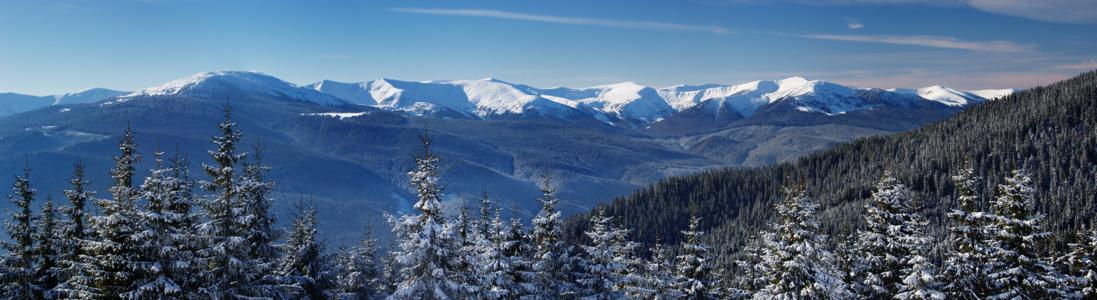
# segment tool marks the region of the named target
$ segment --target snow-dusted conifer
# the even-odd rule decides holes
[[[34,263],[36,257],[34,240],[35,232],[33,227],[34,219],[31,206],[34,197],[37,192],[31,185],[29,180],[30,174],[29,166],[24,166],[22,175],[15,176],[15,182],[12,187],[13,194],[9,194],[9,200],[14,207],[8,211],[12,219],[5,222],[5,229],[11,242],[3,242],[3,247],[6,251],[0,259],[3,274],[0,274],[0,297],[11,299],[34,299],[42,294],[42,288],[35,285]]]
[[[315,207],[302,207],[299,216],[293,221],[282,250],[283,254],[278,265],[278,273],[290,281],[295,290],[301,293],[298,297],[307,297],[311,299],[323,299],[325,290],[329,279],[325,273],[325,268],[322,245],[318,239],[318,223]]]
[[[974,175],[974,169],[969,166],[962,169],[952,179],[959,195],[958,201],[959,208],[948,213],[948,217],[953,221],[953,226],[949,227],[950,238],[942,276],[946,284],[943,288],[948,297],[954,299],[978,299],[984,295],[986,284],[983,267],[987,261],[986,253],[987,249],[984,228],[989,219],[987,214],[978,210],[977,204],[978,196],[975,190],[978,178]]]
[[[537,278],[534,283],[533,293],[537,294],[544,298],[552,298],[561,294],[569,293],[572,288],[569,282],[568,270],[569,261],[568,250],[562,240],[562,228],[561,213],[556,210],[558,199],[554,196],[555,190],[548,177],[544,177],[540,189],[543,195],[539,200],[542,208],[532,221],[533,226],[531,234],[531,241],[534,249],[531,259],[532,269]]]
[[[264,286],[252,286],[262,274],[255,273],[254,268],[242,227],[246,217],[243,206],[239,203],[241,188],[236,178],[238,164],[246,159],[246,154],[236,151],[243,134],[235,128],[237,124],[232,120],[231,107],[225,106],[225,119],[218,125],[221,134],[210,139],[215,149],[207,151],[214,164],[203,164],[203,169],[210,179],[199,183],[203,188],[212,194],[201,202],[204,216],[202,223],[197,225],[197,232],[202,239],[202,246],[196,252],[204,269],[202,273],[204,282],[200,291],[208,298],[226,298],[270,295],[274,292]]]
[[[674,264],[671,260],[669,249],[666,249],[662,244],[657,242],[651,249],[651,253],[652,257],[645,263],[644,278],[644,289],[635,291],[628,296],[635,297],[633,298],[663,300],[670,299],[677,299],[682,296],[676,287],[675,272]]]
[[[429,137],[422,137],[423,152],[415,157],[416,170],[409,172],[410,182],[416,189],[418,198],[413,207],[418,211],[419,215],[406,215],[399,218],[390,218],[397,241],[396,260],[402,268],[400,272],[401,278],[390,298],[395,299],[454,299],[463,297],[467,289],[457,276],[453,259],[458,253],[452,226],[446,224],[442,211],[442,192],[437,167],[438,158],[431,152]]]
[[[844,299],[851,297],[846,285],[842,280],[833,264],[834,258],[830,251],[825,248],[825,236],[818,233],[819,225],[815,217],[816,204],[808,197],[802,189],[785,189],[786,197],[777,207],[777,219],[770,232],[764,233],[760,252],[762,256],[756,273],[761,275],[764,283],[753,295],[753,299]]]
[[[904,300],[940,300],[945,299],[945,295],[940,289],[942,285],[938,280],[935,266],[926,258],[925,252],[932,243],[932,239],[923,235],[927,223],[923,218],[917,217],[907,221],[908,226],[915,229],[918,234],[907,237],[902,242],[908,244],[910,252],[906,262],[907,267],[902,271],[902,280],[899,284],[898,292],[893,298]]]
[[[703,232],[699,230],[700,222],[700,217],[692,216],[690,220],[689,229],[682,232],[684,236],[681,252],[677,257],[676,272],[676,291],[686,299],[706,299],[713,298],[712,271],[711,261],[708,255],[709,247],[702,242]]]
[[[337,298],[347,300],[360,300],[375,299],[381,296],[381,269],[378,265],[376,239],[372,238],[371,230],[366,229],[358,245],[349,249],[339,257],[338,263],[339,271],[336,278],[336,285],[338,289]]]
[[[1034,212],[1035,199],[1030,176],[1024,171],[1016,169],[1011,177],[1006,178],[1006,183],[999,185],[998,195],[992,203],[995,220],[988,228],[991,241],[987,274],[991,290],[988,299],[1045,299],[1062,297],[1060,286],[1063,279],[1041,255],[1037,244],[1049,235],[1041,226],[1042,216]]]
[[[42,295],[48,295],[52,294],[52,290],[62,281],[62,269],[59,264],[59,255],[60,251],[59,244],[58,222],[53,204],[52,197],[47,197],[46,202],[42,205],[40,217],[36,220],[35,225],[37,229],[35,233],[35,251],[37,255],[35,266],[35,285],[40,288]]]
[[[909,268],[908,262],[910,258],[912,246],[908,239],[921,234],[911,226],[913,217],[910,190],[896,179],[889,172],[885,173],[876,186],[876,190],[866,204],[864,213],[865,229],[857,231],[857,239],[854,245],[853,255],[856,259],[852,268],[853,277],[856,281],[853,286],[859,295],[866,298],[886,298],[898,294],[899,284],[903,281],[902,270]]]
[[[84,165],[79,162],[74,165],[73,174],[69,181],[71,188],[64,191],[65,196],[69,204],[60,208],[61,213],[65,216],[60,222],[58,245],[60,251],[58,260],[62,270],[62,282],[79,273],[78,266],[78,259],[82,256],[83,252],[80,246],[80,241],[88,239],[89,231],[87,224],[88,216],[86,212],[87,203],[94,200],[95,192],[88,189],[89,182],[85,178]]]
[[[1097,227],[1086,230],[1082,230],[1077,235],[1079,240],[1073,243],[1069,244],[1069,251],[1065,257],[1065,264],[1070,276],[1070,283],[1073,294],[1084,299],[1097,299]]]
[[[615,239],[619,233],[610,223],[612,218],[605,215],[604,210],[596,210],[591,217],[590,226],[585,234],[590,240],[590,245],[581,246],[584,252],[580,259],[583,270],[577,275],[577,281],[580,286],[579,298],[584,299],[619,299],[625,295],[617,288],[621,281],[620,273],[624,270],[625,266],[620,263],[617,257],[621,250],[617,249]]]

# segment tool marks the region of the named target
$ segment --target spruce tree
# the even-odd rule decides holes
[[[363,300],[379,298],[382,294],[381,285],[382,276],[377,255],[377,241],[372,237],[371,230],[367,229],[364,232],[359,244],[346,251],[338,260],[339,273],[336,278],[336,285],[338,289],[337,298],[349,300]]]
[[[676,285],[674,264],[671,260],[669,249],[666,249],[662,244],[657,242],[650,250],[652,257],[645,263],[644,277],[645,289],[631,293],[630,297],[644,299],[654,299],[658,300],[671,299],[676,299],[682,296],[679,292]]]
[[[948,213],[948,217],[952,220],[953,226],[949,227],[950,238],[944,264],[943,277],[946,284],[943,290],[950,299],[979,299],[986,294],[985,288],[987,284],[985,280],[984,266],[987,262],[984,226],[990,221],[987,214],[978,210],[977,204],[978,198],[975,189],[978,180],[974,174],[974,169],[969,166],[962,169],[952,179],[953,183],[957,190],[959,208]]]
[[[237,146],[242,137],[242,133],[236,129],[237,124],[232,120],[231,107],[225,106],[225,119],[218,124],[221,134],[210,139],[215,149],[207,151],[214,164],[203,164],[203,169],[209,177],[208,181],[201,182],[201,186],[212,195],[201,203],[204,211],[203,223],[197,225],[199,234],[202,238],[202,244],[198,252],[199,262],[204,266],[201,291],[207,298],[225,298],[272,295],[273,291],[264,287],[252,286],[262,274],[254,272],[253,261],[248,252],[252,248],[247,244],[242,227],[247,218],[240,200],[241,187],[236,179],[238,163],[246,159],[246,154],[237,152]]]
[[[676,273],[676,291],[686,299],[706,299],[713,298],[712,269],[709,253],[709,247],[702,242],[703,232],[699,230],[700,218],[693,215],[690,220],[689,229],[682,232],[684,236],[680,253],[677,258]]]
[[[35,233],[35,247],[37,255],[35,266],[35,285],[40,288],[42,294],[48,297],[53,294],[54,290],[62,280],[62,269],[59,263],[60,252],[59,241],[58,222],[53,204],[52,197],[47,197],[46,202],[42,205],[40,217],[36,221],[35,225],[37,229]]]
[[[542,208],[532,221],[533,226],[531,236],[534,253],[531,259],[532,269],[537,277],[534,283],[535,289],[534,293],[544,298],[552,298],[557,295],[569,293],[572,287],[569,283],[569,278],[567,270],[570,258],[562,238],[562,232],[561,213],[555,209],[559,200],[554,196],[555,191],[549,179],[545,177],[540,187],[543,196],[539,200]]]
[[[446,223],[442,213],[442,192],[437,167],[438,158],[431,152],[429,136],[422,136],[423,153],[415,156],[416,170],[409,172],[411,184],[416,188],[418,198],[413,207],[418,211],[418,215],[406,215],[399,218],[392,218],[393,231],[398,239],[397,244],[396,259],[402,268],[400,272],[401,278],[391,298],[396,299],[450,299],[463,297],[466,288],[457,276],[457,270],[453,264],[454,256],[458,254],[452,226]]]
[[[856,281],[854,287],[861,297],[875,299],[890,298],[898,293],[899,286],[903,279],[901,271],[908,268],[912,249],[909,238],[920,235],[917,229],[910,226],[913,219],[910,190],[903,184],[898,182],[889,172],[885,173],[876,186],[876,190],[866,204],[864,216],[865,228],[857,232],[857,238],[853,252],[856,258],[852,270]]]
[[[479,254],[477,267],[481,270],[478,279],[479,292],[478,297],[484,299],[518,299],[521,294],[518,278],[515,274],[515,263],[521,263],[515,260],[515,254],[520,254],[521,236],[510,235],[511,231],[505,228],[500,214],[496,214],[490,223],[487,237],[481,240],[476,252]]]
[[[1061,297],[1060,285],[1062,279],[1042,256],[1038,249],[1039,243],[1049,235],[1041,226],[1042,216],[1034,212],[1035,199],[1030,177],[1025,171],[1015,170],[1012,176],[1006,179],[1006,183],[999,185],[998,194],[992,204],[992,209],[995,216],[995,222],[989,225],[991,244],[989,253],[988,276],[991,292],[988,299],[1047,299]]]
[[[816,204],[800,189],[786,189],[786,195],[783,201],[776,206],[777,218],[770,231],[763,234],[758,268],[756,272],[762,276],[763,284],[753,295],[753,299],[843,299],[851,298],[847,286],[842,280],[833,264],[834,258],[830,251],[825,248],[825,236],[819,234],[819,224],[816,219]]]
[[[254,268],[253,272],[263,273],[273,268],[273,263],[277,255],[277,250],[273,244],[276,236],[273,226],[276,220],[269,212],[274,202],[268,195],[273,191],[275,183],[266,179],[266,175],[271,169],[263,162],[263,148],[259,143],[253,149],[251,162],[245,163],[243,173],[239,180],[239,208],[243,215],[240,222],[241,234],[247,242],[247,257],[252,260],[249,264]]]
[[[1069,251],[1065,258],[1066,271],[1070,274],[1070,279],[1073,293],[1084,299],[1097,299],[1097,226],[1088,230],[1082,230],[1077,235],[1079,240],[1069,244]]]
[[[15,176],[15,181],[12,187],[13,194],[9,194],[9,200],[15,208],[9,210],[10,220],[6,221],[4,226],[11,242],[3,242],[3,248],[7,251],[0,259],[3,274],[0,274],[0,297],[12,299],[36,299],[42,297],[42,287],[36,286],[35,267],[36,250],[34,240],[36,234],[33,227],[34,219],[31,207],[34,197],[37,192],[31,185],[29,180],[30,174],[29,166],[25,164],[22,175]]]
[[[89,230],[87,224],[88,216],[86,212],[87,203],[94,200],[95,192],[86,188],[90,184],[85,178],[84,165],[79,162],[74,165],[72,176],[69,181],[71,188],[64,191],[68,204],[60,209],[65,218],[60,221],[58,245],[60,250],[59,264],[63,269],[61,273],[63,282],[79,273],[78,264],[83,253],[80,242],[89,238]]]
[[[605,215],[604,210],[597,210],[591,217],[589,229],[585,233],[591,244],[582,246],[584,253],[580,258],[582,270],[577,276],[576,280],[580,287],[579,297],[583,299],[618,299],[624,296],[623,292],[617,289],[622,279],[620,275],[625,267],[617,258],[622,249],[618,249],[615,240],[620,232],[610,224],[612,218]]]
[[[908,221],[908,226],[915,229],[919,234],[907,237],[902,242],[906,243],[910,249],[910,253],[905,263],[907,267],[902,271],[902,280],[899,284],[898,292],[893,298],[904,300],[916,300],[945,299],[945,295],[941,290],[942,283],[937,280],[936,268],[926,256],[927,250],[933,239],[922,235],[928,223],[919,217]]]
[[[89,224],[91,233],[88,239],[79,241],[82,254],[76,267],[80,272],[69,279],[58,292],[66,298],[89,299],[117,299],[123,297],[122,293],[133,291],[140,275],[137,271],[141,269],[137,264],[141,262],[140,250],[136,246],[135,235],[144,231],[136,203],[140,193],[134,186],[135,166],[139,159],[132,129],[127,127],[118,145],[119,155],[114,157],[115,166],[110,171],[112,183],[108,190],[112,197],[103,199],[95,199],[101,215],[90,217]]]
[[[279,262],[278,269],[279,274],[291,281],[295,290],[300,290],[302,296],[312,299],[325,299],[325,289],[329,284],[324,261],[323,248],[318,236],[318,221],[315,208],[311,207],[302,208],[300,213],[291,226],[285,243],[282,247],[283,255]]]

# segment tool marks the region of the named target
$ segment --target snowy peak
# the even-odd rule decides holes
[[[64,104],[90,103],[129,94],[130,92],[119,91],[101,88],[92,88],[76,92],[68,93],[61,95],[57,95],[53,96],[54,100],[53,105]]]
[[[915,95],[927,100],[936,102],[950,106],[963,106],[984,101],[985,99],[977,95],[971,93],[937,85],[916,89],[893,89],[888,91],[904,94]]]
[[[221,96],[230,97],[241,93],[255,95],[282,97],[298,101],[329,105],[345,104],[346,102],[339,98],[310,89],[297,86],[272,76],[257,72],[233,71],[216,71],[199,73],[191,76],[167,82],[157,86],[148,88],[122,96],[127,99],[142,96],[185,95],[204,96]]]
[[[1015,89],[985,89],[983,90],[972,90],[967,92],[978,96],[983,98],[987,100],[996,100],[1003,97],[1010,95],[1019,91]]]
[[[620,119],[645,123],[651,123],[662,119],[676,112],[661,95],[655,89],[632,82],[623,82],[614,84],[591,87],[572,96],[581,96],[571,99],[596,110],[616,117]]]

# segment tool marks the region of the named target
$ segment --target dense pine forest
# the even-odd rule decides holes
[[[108,196],[93,193],[83,165],[75,164],[63,199],[43,198],[33,186],[33,165],[16,175],[9,198],[14,207],[4,225],[9,237],[0,265],[0,293],[7,299],[748,299],[1006,299],[1097,298],[1097,229],[1093,228],[1097,149],[1097,71],[1064,82],[1027,91],[965,111],[950,120],[907,133],[861,140],[791,163],[756,169],[732,169],[674,178],[569,220],[562,219],[550,177],[542,183],[541,211],[529,222],[508,217],[486,191],[476,208],[446,209],[436,154],[426,133],[408,176],[417,196],[413,213],[388,217],[394,240],[382,244],[364,228],[360,242],[351,247],[333,248],[320,237],[316,210],[303,202],[287,228],[278,228],[271,212],[273,187],[259,145],[246,150],[229,108],[213,136],[202,175],[189,174],[190,162],[183,154],[150,153],[155,166],[144,179],[137,178],[136,162],[147,158],[138,153],[132,129],[126,129],[117,147]]]

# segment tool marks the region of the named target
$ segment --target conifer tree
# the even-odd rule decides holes
[[[680,254],[677,258],[676,273],[676,291],[686,299],[708,299],[713,297],[712,270],[711,261],[708,255],[709,247],[702,242],[703,232],[699,230],[700,218],[693,215],[690,220],[689,229],[682,232],[684,237]]]
[[[972,168],[968,166],[951,178],[959,194],[958,201],[959,208],[951,211],[948,216],[953,222],[953,226],[949,228],[950,234],[949,246],[944,264],[943,277],[947,283],[943,290],[948,297],[954,299],[978,299],[985,295],[985,275],[983,267],[987,261],[986,253],[987,249],[984,228],[989,219],[987,214],[977,210],[977,203],[978,197],[975,190],[977,179]]]
[[[40,217],[36,221],[35,226],[37,229],[35,233],[35,248],[37,256],[35,266],[35,285],[41,290],[43,295],[48,296],[52,294],[54,288],[62,281],[62,269],[59,264],[59,258],[60,250],[58,241],[59,237],[58,228],[58,222],[53,204],[52,197],[47,197],[46,202],[42,205]]]
[[[916,228],[910,226],[914,217],[912,213],[910,190],[903,184],[898,182],[888,171],[883,176],[876,186],[876,190],[866,204],[864,213],[865,229],[859,230],[853,252],[856,258],[852,270],[856,281],[854,287],[861,297],[876,299],[890,298],[898,293],[899,286],[903,279],[901,271],[910,267],[908,263],[913,247],[909,241],[911,237],[920,235]]]
[[[196,238],[193,228],[194,221],[190,211],[191,200],[190,193],[190,185],[180,176],[185,176],[185,170],[181,170],[178,159],[170,166],[165,166],[162,152],[156,151],[155,156],[155,165],[141,185],[141,193],[146,205],[138,214],[144,229],[134,235],[134,243],[139,252],[140,260],[136,265],[138,278],[134,288],[122,294],[125,298],[136,299],[148,298],[179,299],[198,297],[192,292],[198,287],[192,278],[197,267],[193,250],[197,247],[193,242]]]
[[[225,106],[225,119],[218,124],[221,134],[210,139],[215,149],[207,151],[214,164],[203,164],[204,170],[210,180],[201,182],[201,186],[212,195],[201,203],[204,211],[203,223],[197,225],[199,234],[202,238],[202,245],[197,252],[199,261],[204,268],[201,292],[211,298],[225,298],[272,295],[273,291],[265,286],[253,286],[260,274],[254,272],[253,261],[248,252],[252,249],[247,243],[242,226],[247,220],[243,205],[240,202],[241,187],[236,177],[238,164],[246,159],[246,154],[237,152],[237,146],[242,137],[242,133],[236,129],[237,124],[232,120],[231,107]]]
[[[124,293],[134,290],[140,274],[136,271],[141,269],[137,264],[141,261],[140,252],[136,247],[135,234],[143,231],[140,215],[135,203],[141,194],[134,186],[135,166],[139,159],[132,129],[127,127],[118,145],[119,155],[114,157],[115,166],[111,169],[112,185],[108,188],[111,198],[95,199],[101,215],[90,217],[89,224],[91,232],[88,239],[79,241],[82,254],[76,267],[81,272],[71,278],[57,291],[66,298],[89,299],[114,299],[122,297]]]
[[[1030,177],[1025,171],[1015,170],[1012,176],[1007,178],[1005,184],[999,185],[998,195],[992,204],[995,222],[989,225],[991,247],[989,252],[988,275],[991,291],[988,299],[1049,299],[1063,296],[1059,288],[1062,279],[1040,254],[1038,250],[1038,243],[1049,235],[1041,226],[1042,217],[1033,211],[1035,201]]]
[[[263,149],[261,144],[256,144],[253,149],[251,162],[245,163],[243,173],[239,181],[239,205],[243,215],[240,226],[242,235],[246,241],[247,247],[247,257],[252,260],[249,264],[255,269],[253,272],[265,273],[265,271],[273,268],[273,263],[277,255],[277,250],[273,244],[276,237],[273,227],[276,220],[270,213],[273,202],[269,196],[276,183],[266,180],[266,174],[270,171],[270,167],[264,164],[263,157]]]
[[[561,213],[555,209],[558,201],[554,195],[555,191],[548,177],[544,177],[540,189],[543,195],[539,200],[542,208],[532,221],[533,226],[531,234],[531,241],[534,248],[531,260],[532,268],[537,277],[534,283],[534,293],[544,298],[551,298],[560,294],[570,293],[571,287],[568,283],[570,278],[567,271],[570,258],[562,238],[562,232]]]
[[[628,296],[635,298],[663,300],[666,299],[678,299],[681,295],[676,287],[676,283],[673,265],[671,260],[670,253],[662,244],[657,242],[651,249],[652,257],[645,263],[644,282],[644,289],[637,292],[635,291]]]
[[[1083,299],[1097,299],[1097,226],[1088,230],[1083,230],[1078,233],[1078,241],[1069,244],[1069,251],[1065,258],[1066,271],[1070,274],[1070,285],[1073,287],[1072,292]]]
[[[79,242],[89,238],[89,230],[87,224],[88,216],[86,212],[87,203],[94,200],[95,192],[86,188],[90,184],[85,178],[84,165],[79,162],[74,165],[73,174],[69,181],[71,188],[64,191],[69,204],[60,209],[65,218],[60,221],[58,245],[60,251],[58,262],[62,269],[62,282],[79,273],[78,266],[79,258],[84,254]]]
[[[581,289],[579,295],[580,299],[618,299],[624,297],[623,292],[617,288],[622,280],[620,274],[626,267],[617,260],[617,256],[623,250],[617,249],[615,240],[620,233],[610,223],[612,218],[605,215],[604,210],[598,210],[591,216],[590,227],[584,234],[590,239],[590,245],[581,246],[585,254],[580,257],[582,271],[576,276]]]
[[[437,166],[438,158],[431,152],[429,136],[422,136],[423,152],[415,157],[416,170],[409,172],[411,183],[416,189],[418,198],[413,207],[420,213],[416,216],[408,214],[392,221],[394,234],[398,237],[396,259],[402,268],[400,272],[401,278],[391,299],[450,299],[462,297],[467,289],[457,276],[453,260],[454,256],[458,254],[452,226],[447,224],[442,213],[442,189],[439,182]]]
[[[516,268],[515,263],[521,263],[515,260],[515,254],[519,254],[520,250],[521,237],[513,235],[514,230],[509,230],[504,226],[501,214],[496,214],[490,223],[487,238],[481,239],[477,251],[479,255],[477,267],[481,270],[478,280],[479,292],[478,297],[485,299],[518,299],[522,292],[518,284],[518,278],[515,274]]]
[[[371,230],[367,229],[358,244],[345,252],[345,254],[340,256],[338,262],[339,272],[336,279],[336,284],[338,288],[337,298],[349,300],[360,300],[375,299],[381,296],[381,284],[382,276],[376,252],[377,251],[376,240],[372,237]]]
[[[310,206],[302,210],[291,226],[285,243],[282,247],[283,254],[278,267],[279,274],[291,281],[294,288],[302,292],[302,296],[312,299],[325,299],[325,288],[329,285],[325,267],[322,244],[318,240],[317,231],[318,221],[315,208]]]
[[[825,248],[825,236],[818,233],[819,225],[815,218],[816,204],[800,189],[786,189],[784,200],[776,207],[777,218],[770,232],[763,234],[760,252],[762,256],[756,272],[762,276],[764,283],[753,295],[753,299],[845,299],[850,297],[847,286],[841,279],[833,263],[834,259],[830,251]]]
[[[893,298],[904,300],[916,300],[945,299],[945,294],[940,290],[941,284],[938,280],[935,266],[927,258],[925,254],[928,247],[932,243],[932,239],[922,234],[928,223],[921,218],[913,218],[907,222],[908,226],[920,234],[907,237],[902,242],[906,243],[911,251],[905,263],[908,267],[902,271],[902,280],[899,284],[898,292]]]
[[[29,180],[30,174],[29,166],[25,165],[22,174],[15,176],[15,181],[12,187],[13,194],[9,194],[9,200],[14,208],[8,211],[12,219],[5,222],[5,229],[11,241],[2,243],[3,247],[7,252],[0,258],[3,274],[0,274],[0,297],[12,299],[36,299],[42,296],[42,287],[36,286],[35,267],[34,263],[37,254],[34,241],[35,233],[33,225],[35,220],[31,208],[34,197],[37,192],[31,185]]]

